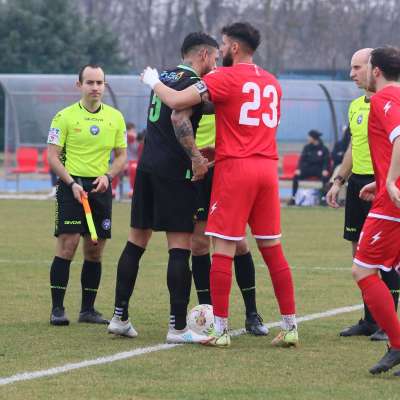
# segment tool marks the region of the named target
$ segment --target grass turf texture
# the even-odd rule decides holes
[[[299,349],[275,349],[268,344],[277,331],[275,327],[265,339],[244,335],[233,339],[230,349],[215,349],[188,345],[140,356],[109,364],[85,368],[55,376],[0,386],[0,399],[152,399],[357,399],[399,399],[398,380],[389,373],[376,377],[370,376],[368,369],[386,352],[383,343],[373,343],[365,338],[339,338],[338,333],[342,328],[357,321],[362,312],[352,313],[306,322],[299,325],[301,345]],[[40,370],[163,343],[167,332],[169,304],[166,283],[166,245],[163,234],[155,234],[143,259],[131,305],[131,316],[140,336],[134,340],[114,338],[106,333],[106,326],[94,326],[76,323],[80,305],[80,274],[82,257],[80,248],[72,265],[65,305],[72,324],[68,327],[51,327],[48,322],[50,309],[49,268],[54,252],[55,241],[52,236],[54,205],[51,201],[4,201],[0,203],[2,214],[0,253],[0,296],[1,312],[0,335],[0,378],[23,372]],[[343,212],[324,208],[284,208],[282,212],[283,244],[293,270],[299,316],[360,303],[360,294],[350,275],[350,245],[341,239]],[[113,215],[113,239],[107,244],[103,265],[103,276],[96,307],[110,318],[113,308],[116,262],[125,243],[129,225],[130,205],[116,203]],[[279,317],[268,274],[251,238],[251,245],[256,264],[258,308],[266,322],[278,321]],[[244,310],[241,296],[234,281],[231,298],[231,329],[241,328],[244,324]],[[191,306],[197,303],[193,291]]]

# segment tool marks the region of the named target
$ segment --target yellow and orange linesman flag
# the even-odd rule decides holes
[[[97,244],[98,240],[98,238],[96,230],[94,223],[90,206],[88,200],[86,193],[82,193],[81,198],[82,203],[84,210],[86,219],[91,237],[92,242],[96,244]]]

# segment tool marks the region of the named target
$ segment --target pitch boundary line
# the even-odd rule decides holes
[[[73,363],[69,363],[56,367],[44,370],[18,373],[12,376],[0,378],[0,386],[4,386],[10,384],[22,381],[32,380],[44,377],[56,375],[83,368],[110,363],[134,357],[159,351],[167,350],[183,345],[179,344],[157,344],[157,345],[139,348],[129,351],[117,353],[109,356],[105,356],[94,359]],[[363,308],[362,304],[349,306],[329,310],[322,312],[306,315],[297,319],[298,323],[305,322],[317,319],[324,318],[355,311]],[[239,336],[245,333],[245,328],[230,331],[232,336]],[[280,321],[266,324],[268,328],[276,327],[280,325]]]

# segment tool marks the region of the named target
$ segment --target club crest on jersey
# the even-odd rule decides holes
[[[95,136],[96,135],[98,135],[100,131],[100,128],[98,126],[94,125],[93,124],[90,128],[90,133]]]
[[[163,82],[176,82],[180,80],[184,74],[184,72],[183,71],[179,72],[178,73],[174,72],[163,71],[160,75],[160,80]]]
[[[104,219],[102,222],[102,226],[103,230],[110,230],[111,226],[111,220],[109,219]]]
[[[360,114],[357,119],[357,123],[360,124],[362,123],[363,119],[363,118],[362,114]]]

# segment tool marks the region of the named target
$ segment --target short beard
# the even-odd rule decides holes
[[[232,55],[230,51],[228,51],[228,52],[223,58],[222,63],[224,67],[229,67],[233,65],[233,60]]]

